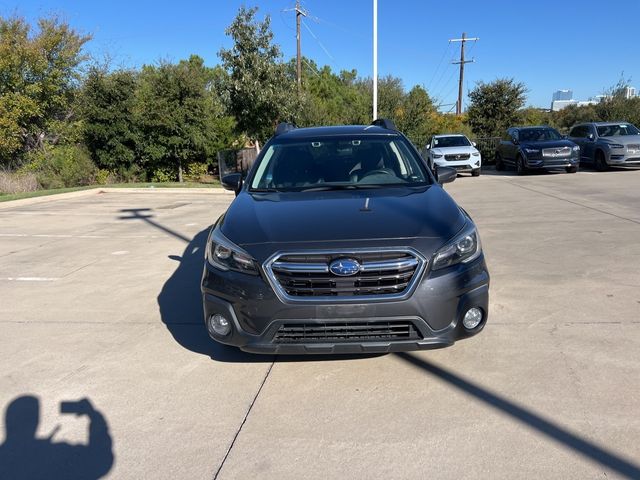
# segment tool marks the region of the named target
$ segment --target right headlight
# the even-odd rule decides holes
[[[432,154],[433,158],[442,158],[443,156],[443,154],[440,154],[434,153]]]
[[[208,262],[214,267],[226,271],[231,270],[256,275],[258,272],[255,262],[251,256],[238,246],[234,244],[223,235],[217,225],[211,232],[206,250],[206,257]]]
[[[471,225],[466,228],[450,242],[435,253],[432,264],[432,270],[437,270],[461,263],[467,263],[479,257],[482,251],[480,239],[475,226]]]

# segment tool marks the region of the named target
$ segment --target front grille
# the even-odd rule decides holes
[[[635,151],[640,151],[640,144],[628,144],[627,147],[628,150]]]
[[[468,160],[470,157],[470,153],[465,153],[467,154],[446,154],[445,156],[445,160],[450,161],[457,161]]]
[[[421,340],[422,336],[411,321],[389,321],[385,322],[344,322],[336,323],[330,322],[310,323],[295,323],[283,324],[277,331],[273,339],[274,343],[291,343],[352,342],[398,340]]]
[[[542,152],[543,157],[548,158],[558,158],[567,157],[571,156],[572,151],[572,147],[559,147],[557,148],[551,148],[543,149]]]
[[[401,295],[409,288],[418,269],[424,264],[414,253],[399,251],[379,251],[374,252],[297,253],[281,255],[266,265],[267,274],[274,280],[275,286],[280,288],[285,295],[293,299],[327,297],[342,299],[350,297]],[[361,267],[351,275],[341,276],[331,272],[330,265],[336,260],[356,260]]]

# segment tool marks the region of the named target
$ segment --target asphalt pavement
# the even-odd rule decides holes
[[[46,473],[49,478],[262,479],[387,478],[472,479],[556,478],[563,479],[640,478],[640,171],[586,172],[575,174],[512,175],[489,172],[478,178],[463,177],[445,188],[477,222],[492,278],[489,323],[481,334],[446,349],[414,353],[347,357],[280,357],[251,355],[210,342],[202,324],[199,285],[207,230],[234,197],[220,190],[107,190],[0,204],[0,412],[0,478],[27,478]]]

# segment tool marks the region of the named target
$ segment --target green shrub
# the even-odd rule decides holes
[[[100,185],[105,185],[109,183],[114,183],[113,180],[113,174],[109,171],[105,169],[98,169],[97,173],[96,174],[96,183]]]
[[[81,186],[93,184],[96,179],[97,169],[85,147],[74,145],[63,145],[48,148],[44,151],[39,151],[30,155],[30,162],[22,167],[21,171],[35,174],[39,184],[42,188],[46,189]]]
[[[176,180],[175,172],[171,169],[167,167],[161,167],[156,169],[153,173],[152,178],[152,182],[160,182],[162,183],[167,182],[171,182]]]
[[[196,182],[203,182],[208,173],[208,165],[205,163],[199,163],[193,162],[187,165],[187,170],[185,176],[185,181]]]

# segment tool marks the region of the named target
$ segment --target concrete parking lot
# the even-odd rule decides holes
[[[516,176],[508,174],[461,178],[446,188],[478,223],[492,278],[490,320],[482,334],[445,350],[360,357],[262,357],[219,346],[209,340],[202,325],[199,280],[208,226],[223,212],[234,196],[220,191],[120,191],[0,205],[0,406],[7,420],[0,427],[0,478],[22,478],[18,471],[7,473],[7,466],[23,458],[24,472],[45,472],[49,478],[96,478],[103,474],[116,479],[372,478],[560,478],[565,479],[640,478],[640,171]],[[67,403],[85,398],[93,405]]]

